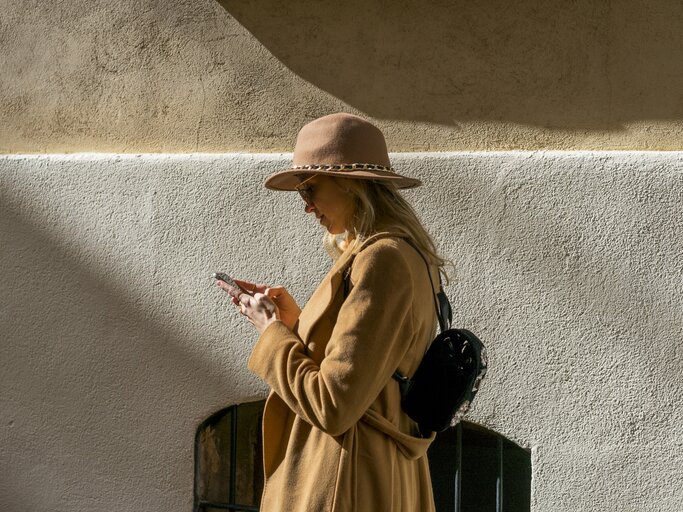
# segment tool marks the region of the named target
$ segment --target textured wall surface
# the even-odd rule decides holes
[[[31,0],[0,0],[0,153],[39,153],[105,151],[120,153],[159,152],[292,151],[294,133],[308,120],[337,111],[359,112],[378,121],[393,151],[537,149],[683,149],[683,3],[679,0],[600,2],[580,0],[569,2],[440,1],[426,3],[410,1],[284,2],[277,0],[81,0],[46,2]]]
[[[323,231],[295,194],[269,192],[260,185],[266,175],[287,163],[289,155],[246,155],[124,156],[111,155],[0,157],[0,262],[3,292],[0,296],[0,511],[190,511],[192,499],[194,432],[201,421],[221,407],[262,397],[267,389],[244,368],[256,332],[234,309],[207,276],[220,269],[245,278],[287,286],[302,306],[331,264],[320,244]],[[490,372],[469,418],[497,431],[532,451],[534,512],[625,511],[680,512],[683,508],[683,410],[683,347],[683,153],[593,152],[393,154],[395,167],[424,180],[426,186],[407,192],[443,253],[457,263],[457,278],[447,287],[459,324],[480,334],[490,350]]]

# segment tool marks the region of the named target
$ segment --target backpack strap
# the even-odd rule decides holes
[[[439,291],[435,296],[433,292],[434,286],[427,260],[411,239],[407,237],[401,237],[415,249],[425,262],[430,282],[441,333],[449,329],[452,321],[452,310],[447,297],[442,287],[440,269],[439,272]],[[343,286],[344,298],[345,300],[349,292],[349,282],[352,265],[355,254],[350,259],[346,268],[343,273]],[[392,376],[399,383],[401,390],[402,397],[410,384],[410,379],[396,370]],[[399,236],[393,234],[389,236]]]
[[[436,310],[441,332],[449,329],[452,321],[452,312],[450,303],[442,288],[441,277],[441,272],[439,269],[439,291],[434,298]],[[434,286],[428,262],[422,253],[410,238],[405,238],[405,241],[409,243],[423,259],[427,267],[428,274],[432,288],[434,291]]]
[[[432,292],[440,328],[440,333],[450,328],[452,321],[452,310],[448,299],[442,287],[441,276],[441,272],[439,269],[439,291],[435,296]],[[354,254],[349,260],[346,268],[343,273],[343,283],[344,299],[349,294],[349,283],[353,260],[356,255]],[[434,285],[428,263],[421,251],[417,248],[415,244],[409,237],[400,237],[411,245],[422,258],[426,265],[432,291],[434,290]],[[386,236],[400,236],[395,234]]]

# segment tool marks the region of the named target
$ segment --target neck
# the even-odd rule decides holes
[[[354,237],[351,235],[349,235],[346,240],[343,240],[339,242],[339,247],[343,250],[341,251],[346,250],[346,249],[350,243],[354,240]]]

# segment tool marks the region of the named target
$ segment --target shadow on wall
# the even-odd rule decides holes
[[[186,408],[188,403],[202,402],[205,396],[230,395],[236,384],[230,372],[221,372],[199,355],[185,348],[189,345],[186,333],[175,332],[138,300],[110,281],[107,264],[89,260],[66,246],[46,226],[38,225],[29,213],[11,206],[12,196],[0,187],[0,249],[8,265],[3,273],[3,288],[12,294],[0,316],[0,337],[9,359],[5,359],[3,401],[9,412],[12,444],[24,446],[21,464],[17,464],[15,477],[22,479],[24,466],[30,462],[51,471],[53,463],[39,465],[47,452],[62,461],[78,458],[78,471],[91,471],[92,467],[128,477],[145,468],[131,467],[130,459],[110,453],[124,449],[142,451],[151,461],[178,455],[164,452],[159,445],[146,441],[155,435],[162,446],[168,431],[196,424],[201,417]],[[192,431],[188,430],[187,445],[191,444]]]
[[[343,3],[216,0],[290,70],[311,83],[372,117],[453,125],[469,120],[508,121],[554,128],[616,129],[626,122],[642,119],[679,119],[683,117],[683,59],[679,59],[683,41],[683,4],[676,0],[666,0],[654,4],[629,0],[617,4],[584,0],[560,3],[518,2],[365,2],[358,0]]]

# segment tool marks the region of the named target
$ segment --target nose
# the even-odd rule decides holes
[[[310,213],[314,211],[315,210],[315,206],[314,203],[310,202],[312,203],[306,203],[305,207],[305,211],[306,213]]]

